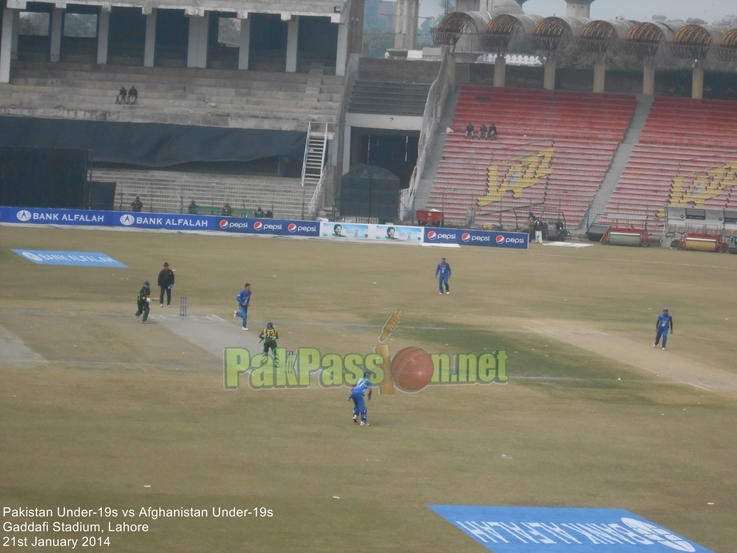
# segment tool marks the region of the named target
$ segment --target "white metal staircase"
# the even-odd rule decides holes
[[[309,185],[318,185],[322,179],[324,171],[328,136],[328,126],[326,123],[323,131],[317,131],[312,129],[312,123],[309,123],[307,135],[305,153],[303,162],[302,177],[302,186]]]

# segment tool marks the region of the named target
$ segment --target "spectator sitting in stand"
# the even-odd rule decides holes
[[[273,212],[271,210],[267,210],[264,215],[265,218],[273,218]]]
[[[188,213],[191,214],[198,214],[198,211],[199,207],[196,203],[194,199],[192,199],[191,202],[188,207]]]
[[[121,87],[121,88],[115,102],[117,104],[125,104],[126,102],[127,91],[125,87]]]
[[[143,204],[139,196],[136,196],[135,200],[131,203],[131,211],[136,212],[141,212],[142,210]]]
[[[133,84],[128,91],[128,96],[127,101],[129,105],[131,105],[137,102],[137,94],[138,96],[137,90]]]
[[[488,139],[492,140],[496,140],[497,134],[497,129],[494,122],[489,126],[488,133]]]
[[[259,206],[253,214],[253,217],[257,218],[261,218],[265,217],[265,213]]]
[[[479,139],[487,139],[488,137],[488,130],[486,125],[482,124],[479,130]]]
[[[465,133],[465,138],[474,138],[474,127],[472,123],[469,123],[466,128]]]
[[[222,213],[221,211],[222,216],[226,216],[227,217],[232,216],[232,209],[230,205],[226,202],[222,209]]]

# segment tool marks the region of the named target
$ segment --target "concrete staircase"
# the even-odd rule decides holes
[[[377,81],[359,79],[354,84],[349,104],[348,111],[352,113],[384,114],[406,116],[423,116],[430,84]]]
[[[587,223],[591,223],[603,213],[623,174],[635,146],[639,141],[640,135],[644,127],[654,100],[654,96],[637,96],[637,102],[629,126],[622,142],[618,145],[611,163],[600,188],[592,201],[588,219],[582,221],[582,226],[587,226]]]
[[[92,180],[100,182],[117,182],[116,191],[115,210],[128,211],[135,196],[139,196],[144,204],[143,212],[184,213],[193,198],[201,208],[199,214],[220,214],[220,209],[227,201],[234,210],[254,210],[258,207],[272,211],[275,218],[290,219],[302,219],[303,207],[306,214],[315,185],[301,185],[300,179],[252,175],[246,176],[152,170],[92,168]]]
[[[438,126],[437,132],[422,176],[419,183],[415,196],[415,209],[425,209],[439,167],[442,159],[447,139],[446,129],[452,125],[456,105],[460,96],[460,87],[456,87],[448,96],[446,103],[446,110]]]
[[[185,68],[145,67],[63,63],[17,62],[12,66],[10,85],[0,85],[0,115],[133,122],[150,122],[240,128],[306,131],[309,122],[336,126],[342,100],[343,78],[312,71],[308,74]],[[115,104],[118,88],[133,85],[139,90],[138,103],[132,106]]]

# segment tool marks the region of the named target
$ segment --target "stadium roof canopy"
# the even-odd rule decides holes
[[[683,22],[669,22],[665,23],[655,22],[638,22],[628,31],[625,37],[625,49],[631,54],[643,56],[654,56],[662,42],[671,42],[677,30],[681,28],[684,24]]]
[[[624,39],[630,29],[634,26],[636,22],[628,20],[614,20],[610,21],[597,20],[589,22],[585,25],[576,41],[577,46],[580,51],[603,53],[613,44]]]
[[[481,43],[483,48],[488,51],[494,51],[507,47],[511,39],[517,36],[529,37],[533,34],[536,24],[543,19],[542,16],[529,14],[518,15],[512,14],[505,14],[494,18],[490,21],[480,36]]]
[[[535,26],[534,31],[532,36],[528,37],[528,41],[533,48],[548,50],[554,50],[561,44],[565,42],[579,37],[582,30],[590,21],[588,18],[568,17],[564,18],[558,17],[548,17],[539,21]]]
[[[721,26],[705,26],[690,24],[682,26],[675,34],[671,42],[667,43],[667,47],[671,56],[678,58],[685,58],[697,60],[701,60],[705,57],[712,45],[716,46],[720,44],[721,40],[728,28]]]
[[[726,32],[720,41],[719,46],[715,51],[718,59],[722,61],[737,61],[737,27]]]
[[[479,34],[488,24],[491,19],[491,15],[486,12],[452,12],[443,18],[436,28],[430,30],[434,45],[438,46],[443,45],[455,45],[462,34]]]

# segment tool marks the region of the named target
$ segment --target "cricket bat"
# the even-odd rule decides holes
[[[379,344],[376,348],[376,353],[382,356],[383,360],[382,367],[384,371],[384,378],[380,385],[380,391],[381,395],[394,395],[394,384],[391,372],[391,358],[389,345],[384,342],[392,333],[398,324],[402,314],[401,309],[392,314],[383,327],[382,332],[379,338]]]

